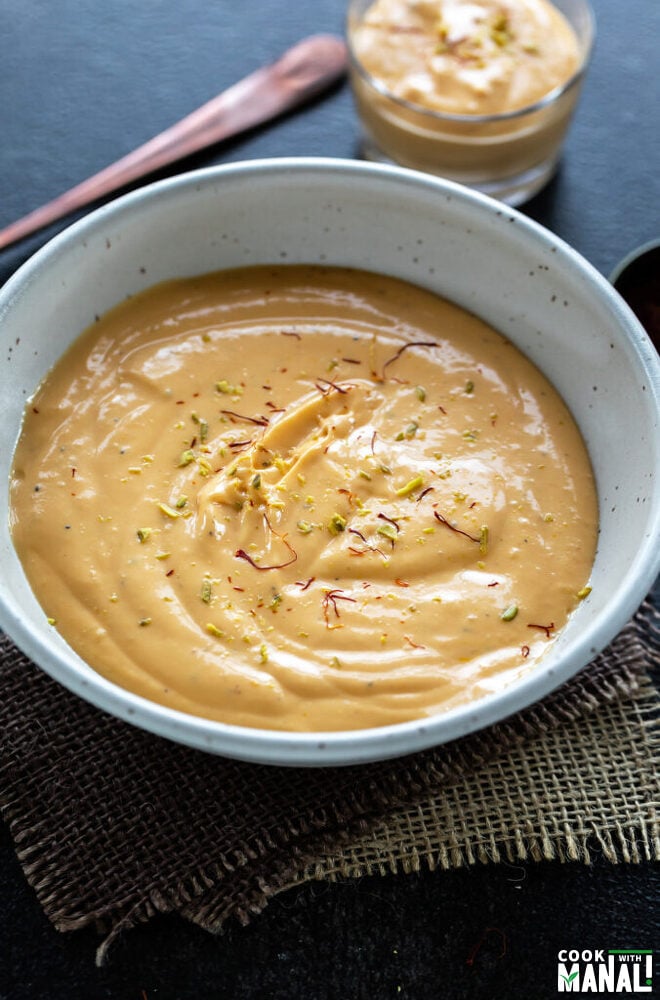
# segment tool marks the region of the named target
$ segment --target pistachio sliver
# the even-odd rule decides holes
[[[408,496],[423,485],[423,477],[419,475],[410,480],[402,487],[395,491],[397,497],[404,497]]]

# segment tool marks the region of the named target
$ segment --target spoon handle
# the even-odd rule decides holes
[[[258,69],[143,145],[84,181],[0,231],[0,250],[71,212],[173,162],[271,119],[315,96],[340,78],[346,70],[346,47],[341,39],[332,35],[316,35],[301,41],[271,65]]]

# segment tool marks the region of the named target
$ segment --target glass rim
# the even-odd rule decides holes
[[[376,78],[362,65],[354,50],[350,22],[350,11],[356,0],[350,0],[346,26],[347,48],[351,67],[377,92],[402,108],[427,118],[441,122],[468,124],[485,124],[512,121],[530,115],[554,103],[578,84],[586,74],[595,38],[596,26],[594,10],[589,0],[582,0],[587,18],[585,40],[579,66],[569,78],[533,103],[511,111],[486,114],[461,114],[441,111],[424,107],[392,93],[384,83]]]

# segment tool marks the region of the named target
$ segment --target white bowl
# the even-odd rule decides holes
[[[89,215],[50,242],[10,279],[0,293],[1,394],[0,475],[6,483],[26,401],[72,340],[100,314],[129,295],[167,278],[256,263],[306,262],[342,265],[389,273],[433,290],[474,312],[505,334],[548,376],[568,404],[584,436],[595,471],[600,509],[600,532],[589,600],[583,601],[541,663],[515,684],[479,701],[420,721],[361,731],[292,734],[231,726],[174,711],[139,697],[107,681],[81,660],[49,625],[26,580],[9,534],[6,485],[0,500],[0,624],[26,654],[68,689],[120,718],[184,744],[243,760],[290,765],[350,764],[401,755],[450,740],[494,722],[530,704],[570,678],[615,636],[651,588],[660,567],[660,492],[656,472],[660,464],[660,362],[640,324],[610,285],[582,258],[552,234],[503,205],[451,183],[398,168],[340,160],[292,159],[241,163],[174,177],[134,192]]]

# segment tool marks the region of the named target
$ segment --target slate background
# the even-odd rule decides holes
[[[404,997],[414,1000],[543,1000],[556,995],[556,953],[560,947],[653,947],[657,936],[657,866],[611,866],[597,857],[592,867],[553,863],[496,866],[303,887],[275,900],[247,929],[233,925],[216,939],[176,918],[161,918],[121,940],[103,971],[93,966],[98,937],[91,931],[61,936],[50,927],[23,877],[6,827],[0,825],[0,1000],[216,1000],[321,1000]],[[307,34],[343,30],[344,0],[294,4],[286,0],[141,0],[0,0],[0,223],[1,227],[121,156]],[[655,0],[592,0],[599,28],[594,58],[558,177],[524,210],[570,243],[606,275],[630,249],[660,235],[660,84],[659,80],[660,4]],[[323,101],[179,165],[177,170],[258,157],[289,155],[356,156],[360,139],[348,88],[339,87]],[[65,223],[60,223],[0,253],[0,283]]]

